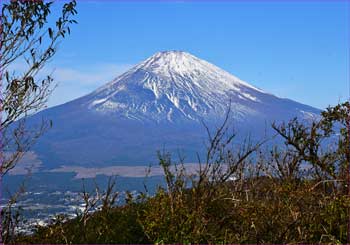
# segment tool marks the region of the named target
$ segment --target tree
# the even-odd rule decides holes
[[[350,112],[350,102],[345,102],[334,107],[330,107],[321,113],[321,119],[313,122],[309,127],[295,118],[288,123],[284,123],[280,125],[272,125],[273,129],[284,139],[285,145],[289,148],[289,152],[298,155],[298,161],[310,165],[312,173],[316,179],[324,181],[326,180],[334,184],[342,185],[341,192],[345,194],[347,192],[345,181],[350,160],[348,126],[348,120]]]
[[[0,80],[1,88],[0,109],[2,116],[0,128],[2,135],[1,167],[0,172],[1,176],[5,175],[10,170],[11,170],[36,140],[49,126],[49,122],[43,122],[39,128],[29,130],[25,128],[25,119],[45,106],[48,98],[53,88],[53,78],[49,75],[42,79],[38,80],[37,75],[51,58],[55,55],[60,40],[70,33],[70,25],[78,22],[71,18],[77,13],[75,0],[63,5],[61,16],[56,21],[54,27],[50,26],[48,19],[50,15],[53,2],[45,2],[41,0],[18,0],[3,4],[2,8],[0,34],[1,32],[0,50],[1,48],[0,65],[1,69]],[[21,62],[26,62],[26,70],[22,73],[11,71],[13,65]],[[5,151],[9,153],[4,154]]]
[[[51,58],[55,55],[59,43],[70,31],[71,24],[77,23],[72,17],[77,14],[75,0],[63,4],[61,15],[52,25],[49,20],[53,2],[45,2],[41,0],[12,0],[2,4],[0,32],[0,87],[1,91],[0,102],[1,123],[0,128],[1,135],[0,144],[1,149],[0,154],[0,181],[13,168],[36,141],[50,126],[52,122],[44,121],[36,128],[26,128],[26,118],[45,107],[48,98],[54,88],[52,76],[48,75],[44,78],[38,78],[38,74]],[[2,226],[1,234],[3,242],[11,242],[14,234],[14,229],[18,221],[18,213],[12,210],[12,205],[16,202],[17,192],[10,200],[6,208],[1,209]],[[24,62],[27,68],[22,72],[16,71],[13,66]]]

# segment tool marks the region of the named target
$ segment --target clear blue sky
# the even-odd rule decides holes
[[[341,1],[318,2],[314,1],[279,2],[275,1],[267,2],[183,2],[133,2],[125,3],[114,1],[96,1],[92,2],[78,1],[78,15],[76,19],[80,23],[72,28],[72,35],[63,41],[55,58],[47,69],[55,69],[54,75],[59,84],[50,101],[50,106],[62,103],[85,94],[107,82],[133,65],[162,50],[181,50],[189,52],[222,68],[242,79],[266,91],[281,97],[286,97],[321,109],[347,99],[349,95],[348,79],[349,75],[349,2]]]

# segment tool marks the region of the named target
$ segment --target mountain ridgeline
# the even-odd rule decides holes
[[[53,126],[40,140],[34,149],[42,162],[44,170],[64,165],[84,166],[89,167],[119,165],[147,165],[156,160],[156,151],[164,149],[175,153],[179,151],[184,154],[186,162],[196,162],[196,153],[204,149],[207,137],[203,122],[214,130],[224,118],[230,106],[231,116],[237,135],[242,138],[250,134],[259,140],[269,129],[269,125],[274,121],[287,121],[294,117],[309,121],[317,118],[320,110],[288,99],[279,98],[247,83],[219,68],[186,52],[176,51],[166,51],[157,53],[93,92],[87,95],[61,105],[47,109],[35,115],[29,120],[29,124],[34,124],[43,118],[53,120]]]

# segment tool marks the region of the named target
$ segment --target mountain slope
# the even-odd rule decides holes
[[[166,51],[157,53],[107,84],[87,95],[62,105],[48,109],[39,113],[31,119],[32,124],[43,117],[53,120],[54,126],[40,141],[35,150],[44,164],[44,168],[56,167],[62,165],[98,166],[116,165],[146,165],[151,161],[155,161],[156,150],[164,148],[174,152],[181,148],[188,157],[186,161],[195,161],[195,152],[202,150],[206,135],[201,123],[203,120],[210,126],[216,125],[224,116],[230,105],[236,130],[243,136],[249,132],[258,138],[264,134],[266,125],[274,121],[288,120],[296,116],[302,119],[310,120],[316,118],[320,110],[286,99],[282,99],[261,90],[245,82],[215,66],[188,53],[177,51]]]
[[[105,86],[104,86],[86,97],[86,106],[97,111],[109,113],[116,112],[130,118],[142,120],[169,121],[176,121],[183,119],[197,120],[202,117],[215,116],[225,112],[229,99],[234,97],[253,102],[258,100],[254,94],[263,92],[255,88],[224,71],[216,67],[185,52],[174,51],[172,52],[164,52],[158,53],[143,62]],[[236,110],[243,113],[246,111],[253,113],[248,107],[239,106],[237,105]]]

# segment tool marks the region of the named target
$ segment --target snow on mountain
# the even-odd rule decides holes
[[[51,119],[54,126],[43,136],[34,148],[35,152],[43,163],[44,168],[58,167],[63,165],[72,166],[146,165],[151,162],[157,162],[156,150],[165,149],[176,154],[179,149],[183,149],[188,161],[196,161],[198,152],[203,149],[207,134],[200,122],[204,121],[213,131],[222,120],[231,104],[231,114],[236,132],[243,138],[249,134],[258,139],[265,137],[265,133],[270,129],[269,125],[274,121],[287,121],[295,117],[309,121],[315,119],[319,113],[318,109],[287,99],[282,99],[261,90],[243,81],[223,70],[186,52],[174,51],[158,52],[107,84],[87,95],[62,105],[43,110],[28,120],[29,124],[41,123],[42,118]]]
[[[259,97],[266,94],[261,90],[243,81],[223,70],[186,52],[178,51],[168,51],[157,53],[134,67],[128,71],[86,97],[84,103],[91,109],[103,113],[115,113],[120,114],[126,117],[140,120],[171,121],[177,121],[186,119],[193,120],[197,120],[204,117],[216,117],[223,114],[228,109],[228,105],[232,100],[232,106],[239,115],[251,114],[258,113],[251,107],[245,105],[245,101],[257,103],[261,102]]]

